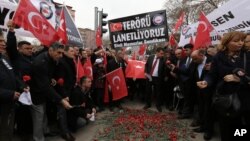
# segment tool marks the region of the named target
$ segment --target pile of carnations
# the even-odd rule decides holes
[[[187,121],[177,120],[177,116],[176,113],[161,113],[148,110],[140,110],[124,109],[124,112],[120,113],[116,113],[107,116],[101,119],[98,124],[103,124],[103,128],[99,130],[97,134],[94,139],[94,141],[176,141],[182,140],[184,141],[191,140],[190,137],[194,138],[194,135],[188,127]]]

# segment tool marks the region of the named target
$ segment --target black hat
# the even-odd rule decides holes
[[[195,46],[193,44],[189,43],[183,46],[185,47],[183,48],[187,49],[187,48],[191,49]]]

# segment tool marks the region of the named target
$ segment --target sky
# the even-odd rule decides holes
[[[108,14],[107,20],[109,20],[138,14],[143,13],[160,10],[164,9],[164,2],[167,0],[54,0],[55,2],[64,3],[67,5],[72,6],[75,11],[76,9],[75,18],[75,22],[77,26],[77,27],[94,29],[94,7],[98,7],[99,11],[103,9],[104,13]]]

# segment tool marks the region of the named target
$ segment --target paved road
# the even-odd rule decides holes
[[[91,123],[90,123],[81,129],[80,129],[73,135],[76,137],[76,141],[93,141],[95,135],[98,131],[99,129],[103,128],[102,125],[98,125],[98,122],[93,122]],[[127,101],[123,103],[123,107],[125,107],[137,109],[142,109],[143,105],[141,102]],[[106,109],[104,112],[100,113],[98,113],[98,115],[96,119],[97,120],[107,115],[111,114],[113,113]],[[195,133],[195,138],[192,138],[192,141],[203,141],[203,134],[197,133]],[[63,141],[63,139],[58,136],[56,137],[54,137],[46,138],[46,141]],[[219,138],[218,131],[215,131],[215,134],[211,141],[217,141],[221,140]],[[163,112],[169,112],[164,108],[163,107]],[[19,141],[16,136],[14,140],[15,141]],[[155,107],[152,107],[151,110],[156,110]],[[191,120],[186,120],[191,123]]]

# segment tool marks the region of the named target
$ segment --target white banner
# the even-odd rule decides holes
[[[217,44],[219,43],[218,36],[217,34],[222,35],[228,32],[235,31],[250,32],[250,19],[249,15],[250,9],[250,0],[230,0],[230,1],[226,3],[206,16],[210,22],[217,32],[214,31],[210,33],[212,42],[212,44]],[[192,36],[194,41],[195,41],[195,35],[197,31],[198,23],[199,22],[196,23],[191,25],[185,26],[182,27],[181,31],[181,35],[180,39],[179,46],[183,46],[188,43],[189,43],[190,39],[191,35]]]
[[[186,44],[190,43],[191,36],[192,37],[194,42],[195,40],[197,31],[198,23],[197,21],[197,23],[189,25],[182,26],[180,34],[180,40],[178,46],[182,46],[182,47]],[[219,35],[218,37],[217,32],[213,31],[210,34],[211,40],[213,45],[218,44],[219,42]]]
[[[226,3],[206,16],[215,29],[219,32],[223,32],[225,33],[233,31],[240,31],[249,32],[250,30],[250,18],[249,14],[250,10],[250,0],[230,0],[230,1]]]

